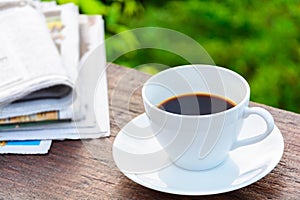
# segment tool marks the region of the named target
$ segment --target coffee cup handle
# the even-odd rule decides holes
[[[262,108],[256,107],[250,107],[252,108],[246,107],[243,114],[242,118],[247,118],[249,115],[254,114],[258,115],[264,119],[266,123],[267,127],[265,131],[262,133],[256,136],[248,138],[241,140],[236,141],[231,148],[231,150],[233,150],[240,147],[252,144],[259,142],[263,140],[268,136],[270,135],[274,128],[274,120],[271,114],[266,110]]]

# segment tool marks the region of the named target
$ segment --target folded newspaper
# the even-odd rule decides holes
[[[109,121],[107,91],[107,84],[105,70],[106,61],[104,43],[104,23],[101,16],[94,16],[80,15],[77,6],[71,3],[57,6],[55,2],[23,1],[11,0],[0,3],[0,97],[0,141],[19,140],[35,140],[68,139],[97,138],[109,135]]]

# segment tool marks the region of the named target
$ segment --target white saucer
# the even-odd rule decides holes
[[[217,167],[210,170],[202,171],[188,171],[171,164],[158,170],[150,169],[144,173],[131,171],[125,168],[126,164],[130,163],[135,164],[143,164],[140,159],[134,160],[135,156],[130,160],[125,160],[126,157],[116,156],[116,149],[129,149],[129,152],[143,153],[156,151],[153,148],[157,148],[157,144],[153,138],[145,139],[141,142],[132,137],[131,133],[145,135],[145,132],[150,131],[147,115],[143,114],[130,121],[119,133],[114,142],[113,149],[115,162],[121,171],[126,176],[133,181],[144,186],[158,191],[175,194],[186,195],[206,195],[226,192],[238,189],[254,183],[268,174],[278,163],[282,156],[284,148],[283,138],[280,131],[276,126],[271,134],[264,141],[244,147],[239,148],[231,152],[227,160]],[[246,119],[242,129],[240,138],[249,137],[261,132],[265,127],[264,121],[258,116],[252,115]]]

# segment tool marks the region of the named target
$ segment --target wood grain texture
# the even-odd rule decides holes
[[[257,182],[247,187],[231,192],[211,196],[193,197],[182,196],[167,194],[148,189],[137,184],[129,180],[118,170],[113,161],[111,153],[112,145],[115,137],[121,128],[133,118],[144,112],[141,97],[141,86],[150,76],[137,71],[117,66],[113,64],[108,64],[108,71],[110,106],[111,130],[111,137],[93,140],[78,141],[54,141],[50,152],[46,155],[0,155],[0,199],[113,199],[231,199],[300,199],[300,143],[300,115],[259,104],[251,103],[251,106],[260,106],[265,108],[271,112],[274,117],[276,124],[282,132],[285,143],[285,147],[283,157],[275,169],[265,177]]]

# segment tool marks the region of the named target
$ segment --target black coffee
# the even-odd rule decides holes
[[[195,93],[191,94],[186,94],[172,97],[160,103],[158,107],[161,109],[172,113],[186,115],[206,115],[221,112],[229,109],[235,106],[236,104],[231,100],[224,97],[220,97],[212,94],[202,93]]]

